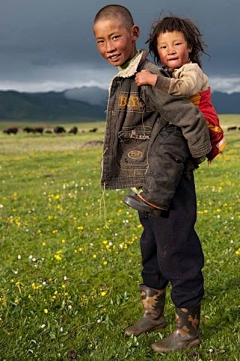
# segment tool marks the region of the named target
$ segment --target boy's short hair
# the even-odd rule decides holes
[[[97,21],[102,20],[104,20],[112,18],[119,18],[122,20],[126,27],[130,29],[134,24],[133,18],[129,10],[125,7],[121,5],[117,5],[111,4],[113,5],[108,5],[99,10],[95,17],[94,21],[94,25]]]

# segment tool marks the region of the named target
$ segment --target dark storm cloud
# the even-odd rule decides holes
[[[238,89],[240,82],[240,73],[238,61],[240,57],[240,45],[238,39],[240,27],[239,21],[240,5],[239,0],[203,0],[197,3],[190,0],[161,0],[102,1],[94,0],[87,1],[83,0],[1,0],[0,9],[0,22],[1,26],[0,39],[0,88],[17,88],[21,90],[44,90],[76,87],[89,84],[107,87],[108,82],[116,70],[103,61],[97,52],[92,27],[94,16],[100,8],[108,4],[117,3],[128,7],[132,13],[135,21],[141,27],[141,36],[138,44],[139,48],[146,47],[145,42],[147,40],[151,24],[156,20],[163,9],[165,15],[169,11],[176,15],[190,18],[200,27],[205,41],[208,45],[207,51],[211,56],[211,60],[206,55],[202,58],[204,70],[213,81],[215,87],[226,85],[228,90],[233,86]]]

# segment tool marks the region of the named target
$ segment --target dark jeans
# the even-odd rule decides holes
[[[143,187],[141,195],[147,200],[153,204],[163,209],[168,210],[171,202],[184,170],[184,165],[190,157],[190,153],[185,138],[183,137],[181,129],[173,125],[168,125],[158,134],[151,147],[149,157],[149,166],[145,178],[145,183]]]
[[[194,180],[193,175],[191,181],[182,176],[175,195],[172,200],[169,212],[158,218],[150,217],[139,211],[140,220],[144,228],[140,241],[141,245],[142,259],[143,268],[142,273],[143,282],[146,286],[157,289],[164,289],[170,281],[172,288],[171,296],[173,302],[177,308],[182,307],[188,308],[194,306],[200,302],[204,294],[202,270],[204,263],[204,258],[199,238],[194,229],[194,225],[196,220],[196,198]]]

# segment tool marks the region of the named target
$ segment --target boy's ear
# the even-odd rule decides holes
[[[139,37],[140,35],[140,30],[138,26],[136,25],[135,24],[132,28],[132,34],[134,39],[132,39],[136,41]]]

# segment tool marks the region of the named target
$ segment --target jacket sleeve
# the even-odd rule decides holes
[[[181,128],[183,135],[187,141],[190,152],[193,158],[198,158],[204,156],[209,153],[211,149],[211,145],[209,133],[204,116],[195,105],[192,104],[189,100],[179,96],[172,96],[152,86],[142,86],[142,94],[146,101],[151,103],[152,107],[156,109],[164,120],[173,124]]]
[[[189,97],[197,93],[203,89],[203,88],[207,88],[208,81],[208,77],[203,73],[200,67],[196,64],[187,64],[178,69],[174,70],[171,78],[166,77],[159,75],[155,86],[159,89],[172,95],[181,95],[187,97]]]

